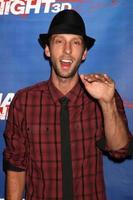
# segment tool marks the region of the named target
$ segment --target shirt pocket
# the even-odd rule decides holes
[[[55,132],[53,126],[49,125],[44,125],[44,124],[40,126],[39,124],[31,124],[27,126],[28,132],[29,143],[30,151],[31,156],[33,160],[41,162],[47,162],[45,161],[53,162],[57,160],[57,152],[60,152],[60,142],[59,133],[57,133]]]

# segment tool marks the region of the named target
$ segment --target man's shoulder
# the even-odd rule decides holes
[[[21,94],[33,92],[33,93],[41,91],[46,91],[48,87],[48,80],[46,81],[38,82],[38,83],[28,86],[17,91],[16,94]]]
[[[14,101],[18,100],[22,101],[28,97],[30,98],[34,98],[36,96],[40,95],[41,92],[45,93],[47,96],[48,92],[48,80],[46,81],[38,82],[38,83],[31,85],[27,87],[21,89],[16,92],[14,97],[13,99]]]

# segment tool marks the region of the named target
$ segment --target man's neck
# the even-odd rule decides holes
[[[77,74],[75,77],[69,78],[59,78],[52,76],[51,77],[53,83],[58,90],[64,95],[66,95],[70,90],[71,92],[71,89],[75,86],[78,81],[79,78]]]

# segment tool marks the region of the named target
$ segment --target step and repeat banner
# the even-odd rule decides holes
[[[123,100],[131,132],[133,133],[133,94],[132,90],[133,82],[133,0],[67,0],[69,1],[61,0],[0,0],[0,200],[4,200],[4,193],[5,177],[2,164],[4,144],[3,132],[8,114],[8,109],[16,91],[20,89],[49,78],[50,70],[49,63],[44,58],[43,51],[38,42],[38,34],[47,32],[49,23],[55,14],[61,10],[66,9],[73,9],[79,12],[82,16],[86,24],[86,28],[87,34],[97,39],[95,45],[88,53],[88,57],[84,63],[80,66],[80,73],[107,73],[115,80],[117,89],[121,95]],[[133,159],[128,159],[121,163],[115,163],[104,156],[104,173],[108,200],[133,200]]]

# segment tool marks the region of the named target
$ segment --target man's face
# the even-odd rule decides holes
[[[87,49],[84,48],[84,42],[82,37],[78,35],[68,34],[55,34],[51,37],[49,46],[50,47],[46,46],[45,51],[46,56],[50,57],[52,64],[52,73],[55,73],[58,77],[63,78],[71,78],[76,74],[80,64],[82,60],[86,59]]]

